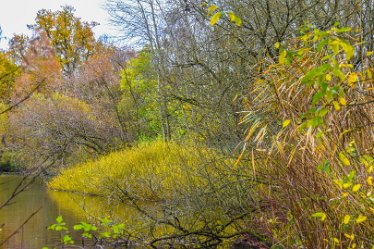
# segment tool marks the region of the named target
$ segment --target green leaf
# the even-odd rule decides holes
[[[105,217],[107,218],[101,218],[100,220],[101,224],[107,226],[114,221],[110,220],[112,219]]]
[[[323,117],[328,113],[328,109],[326,108],[322,108],[322,109],[318,111],[318,115],[321,117]]]
[[[210,25],[213,26],[218,22],[222,14],[221,12],[216,12],[218,13],[215,13],[212,17],[210,21]]]
[[[84,227],[80,224],[76,224],[78,225],[74,225],[73,229],[76,230],[82,230],[83,228]]]
[[[84,232],[82,235],[82,237],[88,238],[92,238],[93,237],[92,234],[91,234],[88,232]]]
[[[70,237],[72,236],[66,235],[64,236],[62,241],[64,245],[73,244],[74,244],[74,240]]]
[[[62,223],[63,221],[63,217],[61,215],[57,217],[56,220],[57,223]]]
[[[105,232],[101,232],[100,235],[101,237],[106,238],[110,238],[111,236],[111,232],[107,231]]]
[[[312,105],[315,105],[325,94],[324,92],[321,91],[317,92],[317,93],[313,95],[312,100]]]
[[[343,27],[338,29],[337,28],[337,33],[344,33],[349,32],[353,29],[350,27]]]
[[[328,43],[328,39],[325,39],[321,41],[317,44],[317,51],[320,52]]]
[[[54,230],[57,231],[65,231],[68,229],[63,225],[57,225]]]
[[[320,218],[321,221],[325,221],[325,220],[327,216],[324,212],[317,212],[313,214],[312,213],[312,217],[316,218]]]
[[[325,74],[328,69],[330,69],[330,65],[328,64],[322,64],[317,68],[313,69],[310,71],[303,77],[302,82],[302,83],[306,84],[307,83],[309,84],[313,83],[312,80],[317,77]]]

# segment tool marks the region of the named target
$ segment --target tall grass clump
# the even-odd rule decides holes
[[[326,32],[316,29],[303,31],[303,35],[284,44],[275,44],[279,51],[279,61],[268,61],[259,67],[262,71],[252,87],[253,98],[249,100],[247,113],[243,121],[250,125],[245,142],[253,147],[257,158],[256,165],[263,170],[263,175],[269,180],[259,190],[271,205],[261,214],[261,219],[268,221],[262,224],[273,236],[273,244],[288,248],[367,248],[374,246],[374,199],[373,190],[374,110],[373,55],[371,51],[366,51],[358,36],[348,28],[334,27]]]

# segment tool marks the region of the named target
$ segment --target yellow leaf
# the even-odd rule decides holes
[[[248,141],[252,136],[257,129],[260,125],[261,123],[259,121],[255,121],[254,124],[253,124],[248,132],[247,137],[246,135],[245,141]]]
[[[367,220],[367,217],[363,215],[360,214],[357,218],[356,221],[357,224],[359,224]]]
[[[218,7],[215,5],[211,5],[208,9],[208,16],[210,16]]]
[[[340,181],[336,179],[332,181],[335,183],[341,188],[343,187],[341,181]]]
[[[369,68],[368,70],[367,68],[366,73],[369,79],[372,79],[373,78],[372,73]]]
[[[346,192],[342,193],[343,198],[344,197],[346,197],[350,194],[347,192]]]
[[[236,18],[235,14],[234,13],[230,11],[229,13],[228,11],[229,18],[230,16],[230,21],[233,22],[235,22]]]
[[[352,234],[350,235],[345,233],[344,236],[349,239],[352,240],[354,240],[355,237],[354,234]]]
[[[231,22],[235,22],[237,26],[241,26],[242,22],[241,18],[237,16],[232,12],[229,12],[228,14]]]
[[[343,185],[343,189],[345,189],[349,188],[352,184],[353,183],[344,183]]]
[[[290,123],[291,121],[292,120],[288,119],[284,121],[282,125],[283,128],[287,127]]]
[[[356,184],[352,187],[352,191],[354,192],[356,192],[361,188],[361,184]]]
[[[236,16],[236,22],[235,20],[236,25],[240,27],[242,24],[242,19]]]
[[[213,26],[218,22],[220,18],[222,13],[220,12],[216,12],[218,13],[215,13],[212,17],[210,21],[210,25]]]
[[[349,215],[345,215],[343,220],[343,224],[348,224],[351,218],[351,216]]]
[[[373,51],[368,51],[367,53],[366,51],[366,56],[371,56],[373,53]]]
[[[353,72],[349,74],[348,79],[348,85],[350,86],[354,86],[357,81],[358,81],[358,77],[356,73],[354,72]]]
[[[280,47],[280,43],[278,42],[276,42],[275,45],[274,45],[276,49],[279,49]]]
[[[338,239],[334,237],[333,240],[336,244],[340,244],[340,243],[339,239]]]
[[[287,55],[287,51],[285,50],[284,50],[280,53],[279,58],[279,64],[284,64],[285,62],[285,60]]]
[[[367,178],[367,182],[369,186],[372,186],[373,184],[373,178],[374,177],[370,176]]]
[[[338,102],[337,101],[333,101],[332,103],[334,107],[335,110],[338,111],[341,109],[341,108]]]
[[[347,104],[347,103],[344,97],[341,97],[340,96],[339,101],[342,106],[346,106]]]
[[[331,81],[332,77],[331,74],[327,74],[325,78],[326,78],[327,81]]]
[[[345,42],[341,42],[340,44],[342,48],[345,52],[346,54],[346,59],[347,61],[351,59],[351,58],[354,54],[354,47],[350,44],[349,43],[344,41]]]
[[[342,165],[348,166],[352,165],[351,164],[349,160],[342,151],[341,153],[340,151],[339,156],[340,161],[344,164]]]

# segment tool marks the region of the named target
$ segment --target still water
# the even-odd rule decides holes
[[[61,193],[48,190],[44,182],[40,178],[25,191],[19,195],[12,201],[10,205],[0,209],[0,243],[12,233],[18,229],[22,224],[32,213],[41,208],[39,212],[17,232],[17,234],[7,241],[5,245],[0,246],[1,249],[40,249],[44,246],[48,246],[51,248],[61,240],[61,235],[56,232],[50,231],[46,228],[50,225],[54,223],[57,216],[62,215],[66,223],[71,227],[75,224],[86,218],[79,206],[74,200],[78,200],[82,201],[82,196],[74,196],[73,194]],[[23,178],[19,176],[0,175],[0,204],[2,204],[9,196],[17,185]],[[93,201],[94,197],[83,197],[88,198],[88,202]],[[77,233],[73,237],[79,236]]]

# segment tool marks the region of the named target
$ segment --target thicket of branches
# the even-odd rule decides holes
[[[131,147],[144,140],[177,141],[181,144],[195,144],[221,150],[222,155],[238,155],[237,148],[241,151],[231,173],[226,161],[205,161],[211,167],[219,169],[219,176],[201,175],[209,181],[207,185],[175,186],[172,198],[161,200],[154,213],[148,212],[124,188],[121,198],[128,201],[156,226],[161,224],[173,227],[173,232],[155,239],[149,243],[154,246],[169,242],[194,241],[201,247],[213,246],[242,236],[259,247],[350,248],[373,245],[372,175],[373,159],[373,90],[374,0],[349,1],[289,0],[202,1],[198,0],[163,1],[159,0],[107,0],[106,5],[112,24],[118,28],[120,36],[112,38],[113,43],[95,40],[92,31],[93,23],[84,22],[75,16],[73,8],[67,6],[56,12],[45,10],[38,11],[35,24],[31,25],[33,36],[16,35],[11,39],[9,50],[0,52],[1,113],[5,113],[0,120],[2,141],[1,149],[2,165],[18,165],[30,170],[33,166],[48,167],[49,172],[94,158],[113,151]],[[193,212],[202,228],[183,228],[183,216]],[[223,221],[211,214],[214,209],[224,217]],[[249,170],[239,171],[244,164]],[[227,233],[227,227],[236,227]]]

